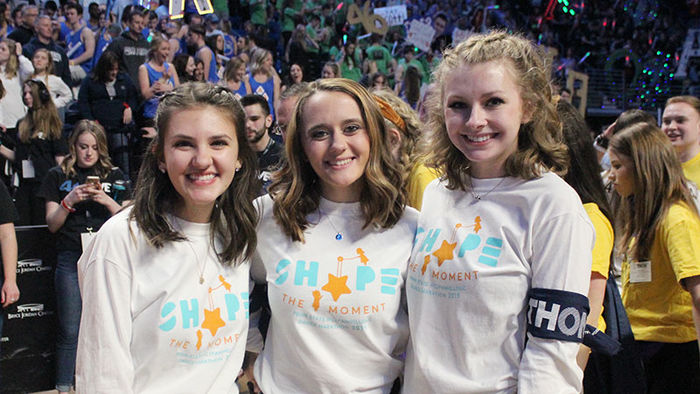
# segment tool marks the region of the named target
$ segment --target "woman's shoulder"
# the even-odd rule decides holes
[[[253,203],[259,214],[259,220],[262,224],[263,220],[271,218],[273,214],[274,201],[270,195],[271,194],[265,194],[255,199]]]
[[[700,217],[698,217],[698,212],[696,209],[683,202],[676,202],[670,206],[667,214],[663,221],[666,226],[673,226],[677,225],[681,223],[687,223],[689,222],[700,223]]]

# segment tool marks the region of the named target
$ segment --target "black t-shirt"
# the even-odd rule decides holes
[[[6,187],[3,182],[0,182],[0,224],[4,224],[14,222],[19,219],[17,212],[12,199]]]
[[[264,151],[260,152],[257,152],[258,165],[260,173],[259,172],[259,177],[263,185],[263,194],[267,193],[267,189],[271,182],[271,173],[278,169],[279,164],[282,154],[283,146],[270,137],[269,142]]]
[[[96,202],[88,200],[77,204],[73,207],[76,211],[69,214],[58,233],[57,250],[68,250],[81,251],[81,233],[90,231],[96,233],[111,216],[109,210],[104,206]],[[60,204],[61,200],[77,186],[85,183],[87,176],[96,175],[92,168],[88,169],[77,168],[77,177],[69,179],[59,165],[50,169],[41,186],[38,196],[43,198],[47,201],[52,201]],[[101,179],[101,185],[106,194],[120,203],[130,198],[131,191],[125,176],[120,169],[115,167],[105,179]]]
[[[62,137],[58,139],[34,138],[30,139],[28,143],[22,143],[20,140],[16,141],[14,166],[15,170],[19,175],[22,182],[28,181],[41,182],[51,168],[56,166],[55,156],[64,156],[68,154],[68,146],[64,138]],[[22,161],[31,160],[35,173],[33,178],[26,178],[22,168]]]

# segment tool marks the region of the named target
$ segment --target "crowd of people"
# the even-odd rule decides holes
[[[579,50],[609,51],[628,45],[642,51],[679,44],[668,12],[654,20],[668,34],[661,43],[639,38],[649,21],[626,12],[626,3],[591,2],[577,17],[519,12],[529,5],[541,11],[545,2],[513,2],[498,8],[491,2],[406,2],[408,14],[430,17],[435,33],[432,51],[424,53],[405,41],[403,27],[362,38],[359,25],[347,25],[344,5],[293,1],[214,4],[217,14],[186,13],[183,19],[169,19],[165,1],[148,9],[119,0],[110,10],[92,2],[86,19],[81,4],[48,1],[41,6],[23,5],[0,12],[1,155],[6,161],[0,191],[0,246],[3,262],[1,305],[7,309],[23,295],[17,285],[14,224],[45,224],[57,237],[55,283],[57,306],[56,387],[59,392],[154,391],[237,392],[237,378],[249,381],[253,391],[284,392],[606,392],[638,370],[634,387],[650,393],[696,393],[700,384],[700,248],[700,99],[688,95],[668,99],[660,126],[644,111],[628,111],[594,141],[582,115],[555,90],[558,60],[549,57],[543,47],[554,47],[573,58]],[[584,32],[590,17],[614,18],[611,28]],[[620,321],[632,327],[632,345],[617,334]],[[629,364],[623,375],[613,369],[617,356]],[[609,308],[617,295],[626,309]]]

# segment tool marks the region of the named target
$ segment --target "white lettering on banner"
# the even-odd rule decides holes
[[[393,26],[402,25],[407,18],[407,10],[405,5],[399,5],[395,6],[375,8],[373,14],[379,15],[384,18],[389,26]]]
[[[40,317],[45,316],[52,315],[55,313],[52,311],[48,311],[44,310],[44,305],[36,303],[37,304],[25,304],[16,306],[17,313],[7,313],[8,320],[16,319],[20,319]]]

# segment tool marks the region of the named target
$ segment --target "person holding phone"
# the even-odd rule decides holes
[[[108,154],[107,139],[104,129],[95,121],[81,120],[76,125],[69,141],[69,153],[61,165],[50,169],[41,186],[39,194],[46,202],[46,221],[50,232],[57,233],[57,264],[55,274],[55,286],[57,305],[58,327],[56,365],[56,389],[61,393],[69,391],[73,381],[78,335],[81,313],[81,301],[76,264],[83,250],[91,238],[109,218],[120,210],[130,194],[126,176],[119,168],[113,166]]]

